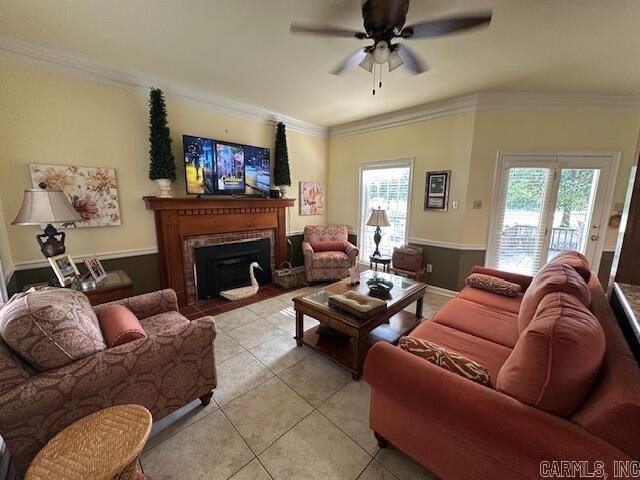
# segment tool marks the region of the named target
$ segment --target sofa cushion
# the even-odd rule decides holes
[[[425,359],[435,365],[450,371],[482,385],[488,386],[492,386],[491,379],[487,370],[477,363],[461,355],[452,352],[428,340],[405,336],[400,338],[399,343],[399,347],[408,352]]]
[[[26,380],[36,372],[19,358],[5,343],[0,340],[0,393],[8,390],[18,385]]]
[[[311,242],[311,246],[314,252],[328,252],[332,251],[345,252],[345,241],[318,241],[316,242]]]
[[[517,314],[505,311],[498,308],[473,302],[457,297],[446,303],[432,318],[433,322],[445,325],[489,341],[511,348],[516,344],[519,334],[517,323]]]
[[[37,371],[44,371],[64,366],[77,360],[104,350],[106,346],[99,325],[98,320],[86,296],[82,293],[74,290],[58,288],[48,288],[30,292],[15,297],[1,310],[0,325],[0,334],[6,343],[22,358]]]
[[[329,252],[322,252],[314,253],[311,262],[311,266],[314,268],[351,268],[351,261],[349,257],[346,253],[342,252],[331,251]]]
[[[534,278],[531,284],[524,294],[521,304],[518,319],[518,327],[520,332],[524,331],[532,319],[542,299],[548,294],[554,292],[562,292],[575,296],[584,306],[589,307],[591,302],[591,293],[588,286],[580,275],[571,267],[567,265],[555,263],[548,263],[542,268]]]
[[[499,390],[523,402],[557,415],[568,415],[576,409],[587,395],[600,369],[605,354],[605,336],[599,322],[587,308],[573,296],[565,293],[555,292],[547,295],[540,303],[533,319],[522,334],[512,353],[499,372],[496,383]]]
[[[145,337],[145,333],[139,321],[133,313],[123,305],[113,304],[102,310],[97,313],[100,326],[108,348],[111,348]]]
[[[515,297],[507,297],[470,287],[464,287],[457,296],[459,298],[486,306],[487,306],[515,314],[518,314],[523,295],[521,292]]]
[[[421,338],[435,343],[448,350],[459,354],[477,363],[487,369],[491,378],[495,380],[502,366],[511,353],[511,349],[457,330],[444,325],[438,324],[431,321],[424,321],[414,329],[409,336],[415,338]]]
[[[140,322],[144,330],[147,335],[160,333],[177,325],[184,325],[185,327],[189,325],[189,320],[178,312],[173,311],[162,313],[140,320]]]
[[[348,241],[348,229],[346,225],[308,225],[304,227],[303,236],[304,241],[311,243],[321,241]]]
[[[589,281],[591,274],[591,269],[587,258],[582,254],[580,252],[567,250],[569,251],[563,251],[559,253],[547,263],[556,264],[565,264],[570,266],[587,282]]]
[[[503,279],[489,275],[477,273],[473,273],[465,279],[465,284],[470,287],[486,291],[508,297],[517,297],[521,290],[521,286]]]

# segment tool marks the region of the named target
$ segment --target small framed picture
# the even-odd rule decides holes
[[[103,266],[99,260],[94,256],[89,257],[85,257],[84,262],[89,272],[93,278],[95,280],[96,284],[102,281],[106,276],[106,272]]]
[[[61,286],[64,287],[74,283],[79,277],[79,272],[70,255],[65,254],[55,256],[47,258],[52,267]]]
[[[447,211],[448,207],[448,199],[450,182],[451,170],[445,171],[431,171],[426,173],[425,195],[424,202],[424,210],[430,210]]]
[[[357,266],[352,266],[354,267],[349,268],[350,282],[351,285],[356,285],[360,283],[360,274],[359,270]]]

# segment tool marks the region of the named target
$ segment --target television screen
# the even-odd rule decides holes
[[[186,186],[188,194],[215,194],[215,180],[213,157],[214,153],[213,148],[215,142],[211,139],[188,136],[183,136],[183,145],[185,168]]]
[[[270,168],[269,149],[250,146],[245,146],[244,150],[246,194],[264,194],[270,192]]]
[[[216,142],[216,169],[217,189],[220,193],[231,192],[245,192],[245,173],[244,148],[242,145],[230,144],[222,142]]]

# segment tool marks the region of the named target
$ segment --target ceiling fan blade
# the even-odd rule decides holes
[[[400,36],[404,38],[410,38],[414,39],[436,37],[448,34],[482,26],[488,26],[492,17],[491,12],[487,12],[483,14],[478,14],[471,16],[462,16],[446,18],[424,22],[408,26],[403,29]]]
[[[292,23],[290,27],[290,33],[297,34],[306,34],[320,36],[340,37],[347,38],[356,38],[360,39],[367,38],[367,34],[363,32],[345,28],[332,26],[308,24]]]
[[[403,62],[405,67],[413,74],[420,74],[426,71],[427,68],[419,57],[409,48],[402,44],[395,45],[395,50],[398,54]]]
[[[364,47],[358,49],[343,59],[342,62],[335,66],[330,72],[331,74],[336,75],[340,75],[359,64],[364,60],[367,54],[366,48]]]

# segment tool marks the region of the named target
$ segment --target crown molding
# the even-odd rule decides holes
[[[478,102],[478,94],[474,93],[469,95],[460,96],[395,111],[340,125],[329,128],[329,137],[338,137],[369,132],[394,127],[405,125],[475,110]]]
[[[244,103],[172,82],[135,72],[112,68],[77,56],[73,56],[59,51],[0,35],[0,57],[21,64],[38,67],[57,73],[69,75],[78,78],[108,85],[134,89],[146,95],[150,87],[161,88],[168,98],[195,104],[216,112],[245,118],[258,122],[274,125],[279,122],[285,122],[288,130],[326,138],[330,129],[321,125],[297,119],[253,105]]]
[[[467,95],[454,97],[387,113],[352,122],[339,125],[330,128],[329,137],[338,137],[363,133],[415,123],[465,112],[486,109],[544,109],[640,111],[640,95],[628,96],[581,96],[520,93],[516,94],[502,93],[475,93]]]

